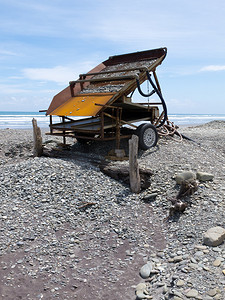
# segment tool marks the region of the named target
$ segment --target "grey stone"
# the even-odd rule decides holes
[[[221,265],[221,259],[217,258],[219,259],[216,259],[213,263],[214,266],[217,267]]]
[[[196,177],[197,175],[197,179],[200,181],[204,181],[202,182],[213,180],[214,176],[215,175],[203,172],[197,172]]]
[[[142,290],[142,291],[146,289],[147,287],[145,283],[139,283],[136,287],[136,291],[141,290]]]
[[[186,294],[186,297],[189,298],[196,298],[198,295],[198,291],[194,289],[190,289]]]
[[[209,290],[208,293],[209,296],[214,297],[217,293],[217,289],[214,288],[214,289]]]
[[[176,284],[178,287],[184,286],[185,284],[185,282],[183,280],[179,279]]]
[[[219,226],[217,226],[212,228],[211,228],[204,234],[203,239],[203,243],[208,246],[212,246],[214,247],[220,245],[224,241],[225,237],[225,229]]]
[[[149,201],[150,202],[154,200],[156,199],[154,198],[156,198],[158,194],[156,193],[150,193],[152,194],[148,194],[144,196],[143,200],[147,202]]]
[[[180,254],[180,256],[175,256],[173,259],[174,264],[175,263],[180,262],[184,259],[183,258]]]
[[[150,295],[145,293],[142,291],[138,290],[137,292],[136,290],[136,295],[138,299],[152,299],[152,295],[151,297]]]
[[[196,179],[196,174],[194,172],[190,171],[187,171],[180,173],[176,175],[175,179],[177,184],[181,184],[181,182],[185,180],[186,181],[192,181]]]
[[[152,270],[152,265],[149,261],[148,263],[142,266],[140,270],[140,276],[144,279],[148,278],[149,277]]]
[[[153,297],[148,294],[146,288],[147,290],[147,287],[145,283],[139,283],[136,287],[136,295],[138,299],[153,299],[151,298]]]

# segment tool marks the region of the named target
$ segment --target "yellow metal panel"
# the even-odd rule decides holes
[[[101,94],[80,94],[74,97],[72,97],[65,103],[53,111],[50,115],[67,116],[96,116],[102,107],[102,106],[95,105],[98,104],[105,105],[112,97],[115,93],[103,93]]]

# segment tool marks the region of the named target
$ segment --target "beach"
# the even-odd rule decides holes
[[[203,235],[209,229],[216,226],[225,227],[224,214],[225,202],[225,121],[214,121],[198,126],[182,127],[177,130],[190,139],[175,137],[160,137],[157,146],[146,151],[139,151],[138,160],[139,166],[149,169],[153,172],[150,187],[138,194],[132,194],[128,186],[107,176],[100,171],[99,167],[110,149],[114,147],[113,143],[82,145],[71,139],[67,139],[68,148],[63,148],[61,138],[45,135],[46,130],[42,130],[43,141],[46,148],[53,149],[52,157],[33,157],[33,144],[32,129],[0,129],[0,136],[0,187],[0,216],[1,220],[0,233],[0,296],[4,300],[27,299],[49,299],[108,300],[136,299],[135,291],[138,283],[145,283],[145,288],[142,299],[179,299],[225,299],[225,242],[215,247],[203,244]],[[176,175],[184,171],[201,172],[213,175],[213,180],[205,181],[197,180],[198,188],[196,192],[185,199],[188,205],[184,212],[170,217],[171,199],[177,196],[179,188],[175,180]],[[140,269],[148,263],[152,266],[151,275],[144,279],[140,276]],[[121,145],[128,155],[127,141],[123,141]],[[127,161],[115,163],[126,166]]]

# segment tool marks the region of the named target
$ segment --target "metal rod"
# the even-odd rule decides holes
[[[160,103],[158,102],[157,102],[143,103],[133,102],[134,104],[145,105],[162,105],[161,101]]]
[[[78,75],[81,77],[91,76],[105,74],[117,73],[124,72],[139,70],[141,71],[145,69],[146,68],[140,67],[133,67],[135,68],[122,69],[116,70],[106,71],[91,73],[86,73]]]
[[[120,126],[121,112],[121,108],[117,108],[116,113],[116,149],[119,149],[120,147]]]
[[[161,94],[161,88],[157,77],[156,72],[157,71],[153,70],[153,74],[157,87]]]
[[[100,117],[101,121],[101,129],[100,127],[101,135],[101,139],[104,139],[104,112],[101,113],[101,119]]]
[[[53,133],[52,124],[52,115],[50,115],[50,133],[52,134]]]
[[[90,82],[95,82],[112,81],[129,80],[136,78],[136,76],[134,75],[123,75],[125,76],[111,77],[100,78],[92,79],[94,78],[88,79],[78,80],[74,81],[70,81],[69,83],[71,86],[77,83]]]

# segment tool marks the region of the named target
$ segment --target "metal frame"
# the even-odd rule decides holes
[[[148,121],[156,126],[160,126],[165,118],[165,104],[162,95],[158,79],[156,75],[156,67],[161,64],[166,55],[166,47],[158,49],[115,56],[111,57],[89,72],[85,74],[80,74],[79,79],[75,81],[70,81],[69,86],[64,90],[55,96],[46,113],[50,118],[50,135],[63,136],[63,142],[66,143],[66,137],[74,137],[85,140],[99,140],[103,141],[112,140],[116,140],[116,148],[119,148],[121,139],[125,138],[129,138],[132,134],[121,134],[121,129],[124,125],[128,125],[136,130],[137,125],[133,124],[140,121]],[[88,118],[83,118],[76,120],[67,115],[57,115],[62,118],[62,122],[53,124],[52,117],[55,114],[54,111],[65,105],[75,97],[80,95],[91,86],[98,88],[104,86],[114,84],[123,86],[117,91],[112,93],[112,96],[108,102],[103,104],[95,102],[95,105],[99,107],[97,114]],[[149,80],[154,89],[149,96],[156,92],[162,102],[135,103],[129,102],[127,96],[131,93],[145,80]],[[136,67],[123,67],[131,62],[136,63]],[[148,77],[150,71],[153,75],[155,84]],[[160,116],[158,106],[162,105],[164,109]],[[151,62],[150,67],[143,65],[144,61]],[[113,76],[118,73],[123,73],[123,75]],[[99,91],[92,94],[99,95]]]

